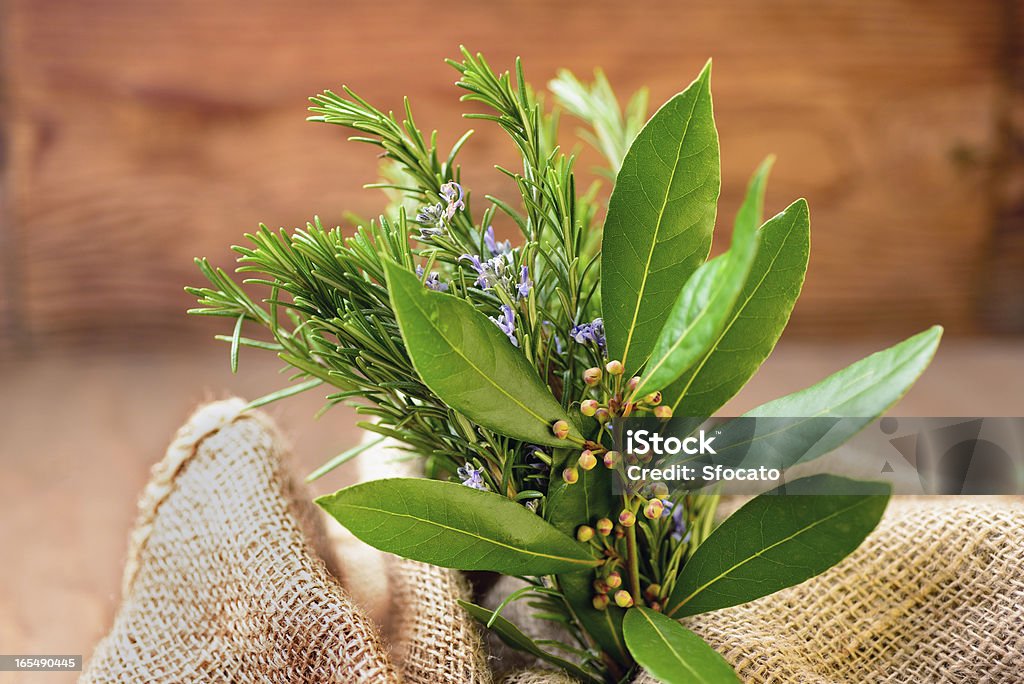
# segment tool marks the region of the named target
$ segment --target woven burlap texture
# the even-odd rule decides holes
[[[282,443],[270,423],[258,413],[243,413],[244,401],[230,400],[204,406],[182,427],[163,461],[156,466],[141,500],[138,522],[132,535],[123,581],[123,600],[110,634],[99,643],[82,677],[82,682],[225,682],[252,683],[398,682],[377,629],[350,600],[312,545],[324,540],[320,519],[303,489],[296,487],[282,465]]]
[[[895,498],[891,501],[883,520],[862,546],[836,567],[802,584],[750,603],[691,618],[684,623],[711,643],[733,665],[744,682],[825,684],[875,682],[933,683],[1024,682],[1024,503],[1018,498],[998,497]],[[564,677],[529,671],[512,680],[517,684],[564,684]],[[654,684],[655,679],[641,674],[635,684]]]
[[[305,491],[293,485],[280,460],[284,450],[272,426],[259,413],[240,413],[240,400],[205,406],[181,431],[144,494],[124,577],[124,600],[110,635],[99,644],[82,681],[383,682],[488,682],[491,678],[477,628],[455,601],[469,593],[461,574],[382,554],[353,539],[335,522],[327,521],[348,595],[320,559],[333,556],[321,547],[323,529]],[[855,553],[830,571],[803,584],[749,604],[689,619],[687,624],[714,645],[748,682],[1020,682],[1024,668],[1024,502],[1016,498],[894,499],[879,527]],[[415,466],[394,460],[398,450],[379,446],[359,457],[361,478],[411,475]],[[513,684],[567,684],[566,675],[535,670],[519,672],[501,680]],[[374,624],[380,624],[389,637],[394,666]],[[494,671],[507,669],[492,659]]]

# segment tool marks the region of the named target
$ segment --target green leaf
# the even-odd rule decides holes
[[[645,362],[680,288],[707,257],[715,221],[720,184],[720,167],[718,138],[713,119],[710,80],[710,61],[692,84],[661,107],[638,134],[627,152],[611,195],[603,233],[601,294],[609,357],[621,360],[630,374]]]
[[[495,324],[468,302],[448,294],[433,292],[424,287],[416,276],[393,263],[385,263],[385,269],[391,302],[408,352],[421,379],[446,404],[485,428],[532,444],[566,447],[569,443],[552,435],[550,425],[564,419],[570,426],[569,439],[583,442],[578,429],[520,351],[515,348]]]
[[[377,480],[354,485],[316,499],[317,503],[361,540],[378,549],[417,561],[464,570],[488,570],[510,575],[539,575],[585,570],[599,565],[600,561],[592,557],[589,548],[577,542],[522,506],[494,493],[481,491],[457,483],[411,478]]]
[[[801,198],[762,226],[758,234],[759,244],[756,256],[740,295],[724,327],[705,355],[663,392],[665,403],[671,407],[676,415],[710,417],[744,386],[770,354],[786,326],[803,284],[809,256],[809,216],[806,201]]]
[[[685,628],[678,621],[645,607],[634,607],[627,612],[624,621],[624,633],[626,642],[633,657],[652,675],[665,684],[726,684],[739,682],[733,668],[720,654],[693,632]]]
[[[500,615],[495,616],[491,610],[463,600],[458,600],[458,604],[477,620],[494,631],[503,642],[511,647],[533,655],[575,675],[588,682],[593,682],[597,681],[593,675],[587,672],[577,665],[545,651],[535,642],[515,625]]]
[[[936,326],[885,350],[874,353],[808,388],[769,402],[746,413],[742,418],[765,418],[755,424],[746,420],[729,421],[720,426],[716,442],[715,462],[727,465],[763,466],[784,469],[816,458],[836,449],[894,404],[903,396],[930,363],[941,338],[942,327]]]
[[[706,353],[719,336],[747,278],[757,252],[758,242],[757,230],[761,222],[767,176],[773,162],[769,157],[759,167],[750,181],[746,197],[737,215],[730,251],[701,265],[682,288],[659,335],[641,381],[631,397],[643,396],[662,389],[674,381],[695,362]]]
[[[754,498],[722,523],[699,547],[683,568],[667,604],[666,615],[680,617],[719,609],[747,602],[800,583],[828,569],[850,554],[877,525],[885,509],[890,488],[887,483],[858,482],[831,475],[816,475],[798,480]],[[850,491],[851,485],[871,494],[815,495],[834,491]]]
[[[612,517],[612,471],[599,467],[589,471],[579,470],[580,480],[571,486],[559,479],[552,482],[545,507],[545,513],[550,523],[567,535],[573,535],[578,526],[585,523],[592,525],[602,517]],[[577,619],[597,645],[620,663],[629,663],[629,657],[622,635],[622,620],[624,611],[613,604],[603,611],[595,609],[592,604],[594,575],[590,573],[561,574],[557,578],[558,586]]]

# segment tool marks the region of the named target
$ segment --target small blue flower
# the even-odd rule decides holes
[[[443,216],[444,210],[442,203],[435,204],[424,207],[419,213],[416,218],[416,223],[418,223],[420,232],[419,239],[422,241],[429,241],[430,238],[444,234],[445,230],[445,224]]]
[[[444,210],[444,216],[447,222],[451,222],[456,212],[465,208],[463,188],[458,183],[451,181],[441,186],[440,191],[440,197],[445,200],[446,206]]]
[[[462,480],[462,484],[471,488],[483,491],[488,491],[488,487],[483,478],[483,469],[473,469],[468,462],[465,465],[457,469],[457,474]]]
[[[691,531],[687,529],[687,522],[685,518],[685,506],[672,503],[668,501],[664,501],[665,507],[665,511],[671,510],[672,522],[672,526],[671,537],[678,542],[688,543],[692,535]]]
[[[570,336],[579,344],[595,343],[602,351],[605,347],[605,333],[602,318],[597,318],[589,323],[584,323],[573,326],[570,332]]]
[[[479,255],[462,254],[459,260],[468,260],[478,277],[475,283],[477,287],[484,289],[501,284],[507,284],[507,270],[511,255],[499,255],[485,261],[482,261]]]
[[[514,312],[510,306],[506,305],[500,306],[501,314],[496,318],[492,316],[489,317],[499,328],[502,332],[506,334],[514,346],[518,348],[519,343],[515,335],[515,317]]]
[[[434,291],[445,292],[449,289],[449,285],[440,281],[439,273],[436,271],[432,271],[424,283],[425,287]],[[421,265],[417,265],[416,269],[416,273],[419,278],[423,279],[424,270]]]
[[[512,250],[510,241],[506,240],[499,243],[495,239],[493,226],[488,226],[485,232],[484,238],[485,244],[487,248],[493,256],[496,256],[509,253]]]
[[[517,298],[522,299],[527,297],[532,287],[532,282],[529,278],[529,274],[527,266],[524,265],[521,267],[520,278],[517,288]]]

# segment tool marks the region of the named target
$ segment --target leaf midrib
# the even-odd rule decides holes
[[[695,367],[687,383],[671,407],[674,413],[676,410],[702,369],[713,355],[722,341],[759,291],[771,273],[775,263],[785,250],[785,246],[793,232],[796,222],[795,218],[790,223],[790,227],[782,241],[782,245],[778,251],[772,258],[764,274],[749,295],[723,329],[720,335],[711,346],[708,352]]]
[[[651,240],[649,249],[634,307],[632,317],[622,355],[621,362],[626,365],[629,351],[635,329],[640,307],[646,287],[650,270],[650,266],[663,223],[665,209],[669,199],[670,193],[679,164],[682,147],[688,134],[688,130],[693,118],[694,111],[702,93],[704,84],[702,83],[701,89],[695,94],[675,155],[674,163],[665,192],[661,207],[658,212],[654,234]]]
[[[495,381],[460,350],[438,325],[432,320],[427,310],[420,306],[415,297],[408,298],[412,304],[427,321],[428,325],[437,332],[440,337],[445,341],[453,352],[459,357],[489,384],[501,394],[506,397],[528,414],[544,425],[548,425],[549,421],[521,401],[514,395],[505,390],[500,384]]]
[[[730,567],[707,582],[697,588],[669,610],[668,615],[673,615],[689,601],[712,585],[737,569],[784,543],[788,542],[837,516],[870,502],[870,498],[864,497],[849,506],[838,510],[798,530],[792,534],[762,549]]]
[[[684,330],[670,346],[653,367],[644,374],[649,378],[653,377],[658,370],[667,362],[669,356],[677,350],[697,325],[701,321],[709,314],[712,308],[711,304],[720,293],[727,283],[723,277],[708,299],[709,305],[701,309],[693,320],[688,324]],[[633,394],[634,397],[644,394],[645,386],[649,381],[641,384]],[[727,264],[722,269],[727,269],[733,264]],[[690,367],[688,367],[679,372],[685,372]]]
[[[593,559],[586,560],[537,552],[514,546],[461,529],[423,518],[412,514],[395,512],[387,509],[342,502],[335,505],[342,508],[347,508],[376,513],[382,513],[388,516],[413,520],[426,525],[435,527],[479,540],[484,543],[504,548],[520,554],[574,563],[588,567],[595,567],[601,562]]]
[[[700,681],[700,675],[682,656],[674,647],[671,642],[667,639],[659,628],[643,610],[638,610],[639,614],[650,624],[659,638],[682,666],[698,681]]]

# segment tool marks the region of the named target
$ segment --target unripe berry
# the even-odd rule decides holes
[[[552,433],[559,439],[564,439],[568,436],[570,428],[568,422],[564,420],[557,420],[552,426]]]
[[[610,572],[605,581],[609,588],[614,589],[618,588],[622,583],[622,579],[621,575],[617,572]]]
[[[579,467],[586,471],[592,470],[597,464],[597,460],[592,451],[588,449],[582,452],[578,459],[578,463]]]
[[[577,529],[576,536],[579,541],[584,543],[590,541],[594,536],[594,530],[591,526],[583,525]]]
[[[644,401],[649,404],[654,405],[658,405],[662,400],[662,394],[659,390],[655,392],[650,394],[645,397]]]
[[[592,367],[585,370],[583,374],[583,378],[586,385],[591,386],[595,386],[600,383],[602,376],[602,372],[600,368],[596,367]]]
[[[671,407],[664,405],[658,405],[654,410],[654,415],[658,418],[666,419],[672,417],[673,413]]]
[[[659,499],[654,498],[650,500],[646,505],[644,509],[644,514],[646,518],[653,520],[659,519],[662,515],[664,510],[664,503]]]
[[[618,360],[611,360],[606,364],[605,369],[610,375],[615,376],[621,375],[624,371],[623,364]]]
[[[636,521],[636,517],[634,513],[628,510],[624,510],[619,514],[618,519],[619,523],[624,527],[632,527]]]
[[[621,539],[625,537],[626,533],[624,527],[621,525],[615,525],[613,532],[616,539]]]
[[[582,414],[589,417],[594,416],[599,407],[600,407],[597,401],[592,399],[587,399],[581,402],[580,410]]]
[[[596,528],[598,533],[603,536],[608,536],[612,532],[613,528],[613,524],[611,520],[607,518],[601,518],[596,523]]]
[[[641,378],[638,376],[634,376],[627,382],[627,387],[630,392],[634,392],[639,385]]]
[[[658,597],[661,591],[661,585],[655,583],[648,585],[644,592],[644,596],[647,600],[651,602],[655,601]]]
[[[606,610],[610,602],[609,597],[605,594],[598,594],[593,597],[592,602],[593,607],[597,610],[600,611]]]
[[[606,468],[613,469],[621,464],[621,453],[613,450],[605,453],[603,457],[603,462]]]
[[[667,498],[669,491],[667,485],[663,482],[656,482],[651,485],[650,489],[652,497],[662,499]]]
[[[593,581],[592,585],[595,591],[599,594],[605,594],[609,593],[611,587],[609,585],[603,578],[598,578]]]
[[[615,593],[614,598],[616,605],[623,608],[627,608],[632,607],[634,602],[632,597],[628,591],[624,590],[620,590]]]
[[[571,485],[576,483],[579,479],[579,475],[578,470],[574,467],[568,467],[563,470],[562,475],[563,479],[566,483]]]
[[[595,417],[599,423],[604,424],[611,420],[611,414],[607,409],[603,408],[598,408],[595,412]]]

